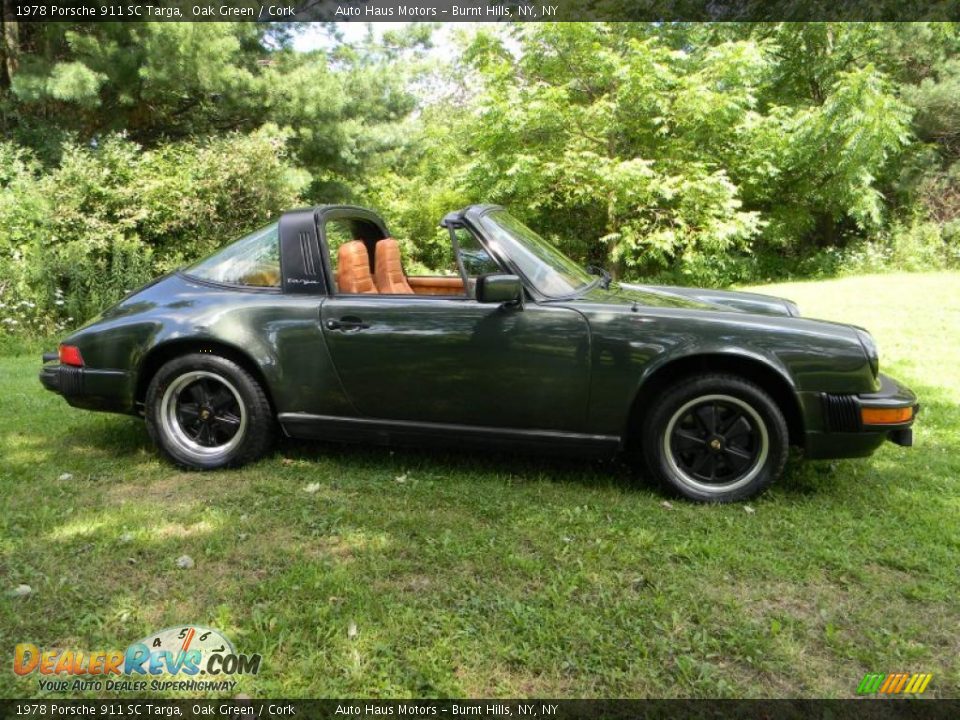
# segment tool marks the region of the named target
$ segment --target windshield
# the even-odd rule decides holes
[[[225,284],[258,287],[280,287],[280,268],[278,223],[276,222],[251,233],[185,270],[186,274],[205,280]]]
[[[590,284],[593,278],[549,243],[504,210],[499,209],[483,214],[480,219],[480,224],[501,252],[513,261],[522,275],[544,296],[557,298],[573,294]]]

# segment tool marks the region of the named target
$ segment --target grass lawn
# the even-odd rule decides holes
[[[869,460],[790,464],[783,480],[751,505],[705,506],[671,501],[649,487],[634,488],[622,467],[484,454],[463,455],[288,443],[264,461],[237,472],[180,473],[157,458],[140,420],[76,411],[38,385],[39,356],[0,358],[0,698],[38,695],[36,675],[20,680],[10,671],[16,642],[89,649],[122,648],[153,631],[189,622],[223,629],[241,652],[263,654],[260,676],[243,678],[237,690],[256,697],[443,696],[852,696],[864,672],[933,672],[927,695],[957,697],[960,685],[960,272],[877,276],[763,287],[795,299],[806,315],[853,322],[871,328],[881,349],[881,368],[915,389],[924,404],[912,450],[887,445]],[[23,582],[34,590],[26,599],[7,593]],[[196,561],[193,569],[178,569],[176,559],[186,553]]]

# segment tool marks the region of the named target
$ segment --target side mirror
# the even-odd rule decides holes
[[[515,303],[520,301],[522,296],[522,285],[519,277],[515,275],[498,274],[482,276],[476,280],[476,300],[481,303]]]

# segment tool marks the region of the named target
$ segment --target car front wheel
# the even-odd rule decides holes
[[[711,502],[729,502],[745,499],[761,492],[781,474],[788,454],[788,432],[783,414],[768,394],[759,387],[741,378],[725,375],[708,375],[687,380],[661,394],[654,402],[642,426],[642,452],[646,471],[666,487],[692,500]]]
[[[256,459],[268,450],[273,438],[274,425],[271,408],[262,387],[246,370],[230,360],[214,355],[197,353],[174,359],[162,366],[149,385],[146,398],[146,421],[149,434],[162,453],[176,464],[184,468],[205,470],[239,466]]]

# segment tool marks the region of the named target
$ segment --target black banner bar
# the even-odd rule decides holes
[[[665,22],[692,21],[883,21],[960,20],[960,0],[768,0],[289,0],[147,0],[12,0],[6,7],[6,20],[17,22],[77,22],[208,21],[389,22],[406,21],[455,22],[632,21]]]
[[[179,700],[114,698],[107,700],[0,700],[0,720],[36,718],[94,718],[98,720],[116,720],[120,718],[176,718],[226,720],[265,719],[369,720],[389,718],[427,718],[467,720],[637,720],[646,718],[695,719],[699,720],[764,718],[770,720],[804,720],[856,718],[860,720],[917,719],[952,720],[960,715],[960,700],[917,699],[913,700],[881,699],[840,700],[364,700]]]

